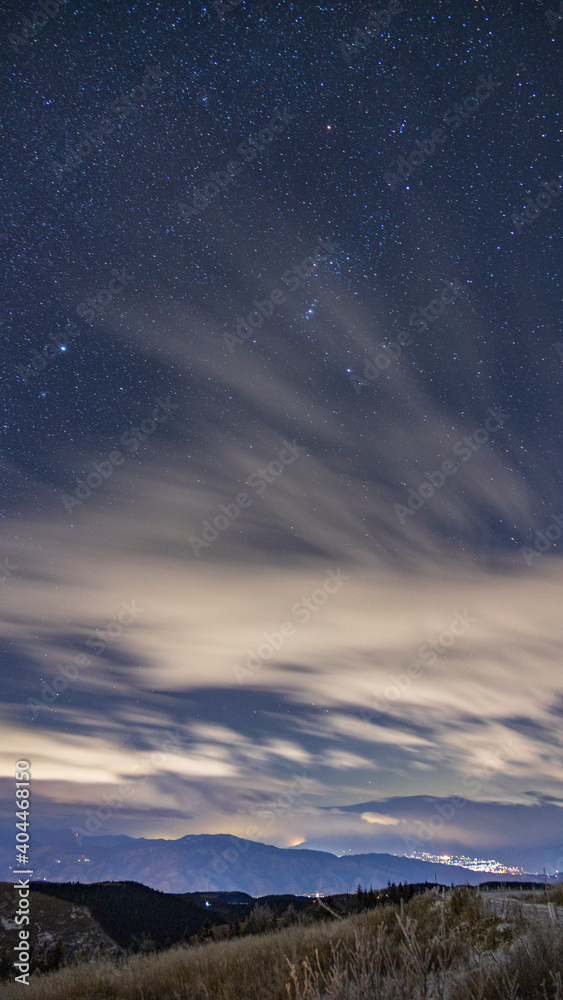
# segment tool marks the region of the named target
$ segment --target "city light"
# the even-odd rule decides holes
[[[475,871],[501,874],[524,875],[523,869],[519,867],[509,867],[498,861],[493,859],[472,858],[465,856],[435,855],[424,852],[415,852],[405,856],[407,857],[433,863],[438,863],[453,866],[460,866]]]

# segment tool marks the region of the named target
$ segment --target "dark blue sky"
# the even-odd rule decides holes
[[[81,9],[48,1],[46,14],[23,2],[2,15],[3,140],[0,315],[4,482],[2,546],[4,781],[9,804],[14,759],[32,760],[37,828],[80,826],[102,811],[100,832],[150,836],[226,832],[275,843],[405,853],[429,818],[427,799],[471,798],[471,810],[445,807],[421,850],[479,852],[516,864],[562,866],[559,784],[561,737],[561,376],[563,357],[559,283],[562,173],[561,52],[563,25],[545,4],[386,4],[377,23],[370,5],[245,2],[235,5],[97,3]],[[282,795],[285,803],[265,825],[254,818]],[[123,785],[128,789],[119,806],[105,802]]]

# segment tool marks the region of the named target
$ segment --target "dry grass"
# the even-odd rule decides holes
[[[563,926],[554,926],[540,916],[527,919],[516,909],[511,924],[502,923],[474,892],[457,889],[443,900],[430,893],[412,900],[404,914],[397,915],[396,926],[389,934],[370,935],[366,929],[357,932],[354,947],[333,946],[329,963],[307,959],[300,969],[292,967],[292,983],[288,990],[289,1000],[563,1000]]]
[[[402,911],[392,905],[333,923],[291,927],[278,932],[193,947],[177,947],[163,953],[132,957],[118,964],[97,962],[65,969],[49,975],[32,977],[25,994],[31,1000],[426,1000],[563,1000],[563,929],[540,919],[517,918],[509,924],[503,924],[473,891],[460,889],[438,898],[433,892],[413,898]],[[4,987],[3,1000],[13,1000],[22,996],[22,988],[11,984]]]
[[[27,1000],[258,1000],[287,1000],[285,985],[289,978],[288,960],[298,965],[316,950],[328,961],[332,944],[341,938],[351,945],[354,940],[354,925],[361,917],[344,922],[321,924],[309,927],[292,927],[279,932],[190,947],[175,947],[166,952],[142,956],[134,956],[122,962],[98,962],[66,968],[50,975],[30,978],[30,984],[25,993]],[[22,997],[22,986],[4,985],[3,1000],[14,1000]],[[388,919],[387,911],[382,909],[377,913],[382,923]]]

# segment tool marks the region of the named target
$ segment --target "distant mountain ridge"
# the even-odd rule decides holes
[[[473,871],[462,867],[431,863],[396,855],[372,853],[339,857],[327,852],[304,849],[282,848],[221,834],[187,835],[176,840],[134,838],[123,835],[79,837],[67,831],[57,831],[48,837],[42,837],[33,850],[33,880],[88,883],[110,881],[134,881],[164,892],[240,891],[255,897],[271,894],[332,894],[354,892],[359,882],[364,887],[383,888],[390,882],[434,882],[476,885],[486,880],[515,881],[518,877]],[[2,852],[5,871],[11,862],[7,852]]]

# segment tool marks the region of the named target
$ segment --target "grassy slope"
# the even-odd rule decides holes
[[[176,947],[166,952],[145,956],[136,956],[126,961],[119,970],[113,963],[99,962],[67,969],[32,981],[26,991],[27,1000],[131,1000],[174,1000],[178,997],[187,1000],[208,1000],[202,984],[206,985],[213,1000],[286,1000],[285,982],[289,981],[289,968],[286,955],[294,962],[305,958],[317,948],[329,952],[331,942],[344,932],[346,937],[353,941],[352,921],[347,921],[345,927],[328,924],[307,928],[295,927],[279,932],[187,948]],[[3,1000],[21,997],[21,986],[4,984]]]
[[[416,898],[405,907],[402,918],[396,907],[386,907],[340,921],[307,927],[297,926],[275,933],[189,948],[177,947],[167,952],[127,959],[119,968],[109,962],[91,963],[33,979],[25,994],[31,1000],[289,1000],[286,985],[292,980],[288,958],[296,970],[289,996],[298,1000],[345,1000],[444,995],[440,986],[440,969],[446,970],[450,1000],[498,1000],[518,996],[527,1000],[563,1000],[563,989],[558,991],[556,976],[563,974],[563,929],[528,921],[528,928],[519,918],[504,927],[484,902],[470,892],[458,890],[439,900],[433,892]],[[384,992],[374,989],[377,965],[389,973]],[[4,985],[3,1000],[14,1000],[22,995],[22,986]],[[304,960],[311,962],[308,987],[304,989]],[[521,978],[519,993],[510,984],[515,974]],[[317,963],[327,977],[323,985],[315,968]],[[431,984],[438,992],[420,992]],[[345,979],[352,978],[350,988],[345,990]]]

